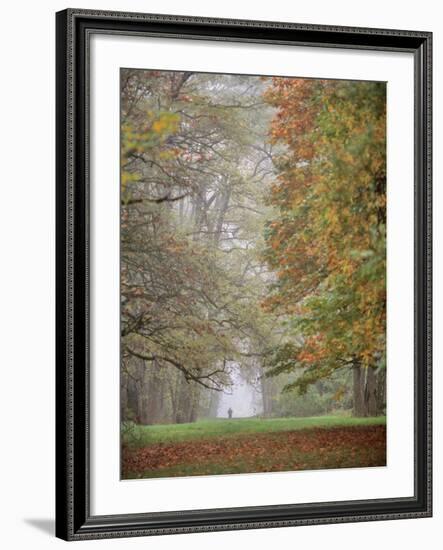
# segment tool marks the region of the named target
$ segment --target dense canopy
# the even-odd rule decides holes
[[[386,111],[385,84],[379,83],[124,69],[121,73],[121,265],[122,419],[144,424],[189,422],[218,415],[221,396],[232,391],[237,383],[254,388],[254,413],[264,416],[303,416],[351,409],[356,416],[383,414],[385,405],[386,235]]]

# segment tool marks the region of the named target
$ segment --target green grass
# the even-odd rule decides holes
[[[256,418],[222,419],[200,420],[193,423],[144,426],[138,425],[133,425],[123,431],[123,442],[132,447],[143,447],[154,443],[178,442],[223,437],[233,437],[245,434],[264,433],[298,430],[310,428],[320,428],[374,425],[386,424],[386,417],[382,416],[378,417],[361,418],[338,416],[322,416],[320,417],[274,418],[265,419]]]
[[[155,470],[149,469],[139,472],[128,472],[124,479],[160,478],[193,476],[229,474],[275,472],[301,470],[309,470],[364,467],[371,466],[384,466],[386,462],[381,462],[376,450],[363,450],[358,453],[350,454],[347,447],[338,449],[334,452],[310,453],[299,452],[295,449],[290,453],[284,456],[279,456],[277,465],[274,456],[267,456],[261,459],[250,460],[239,458],[229,461],[207,461],[203,460],[192,463],[182,463],[171,467],[159,468]]]

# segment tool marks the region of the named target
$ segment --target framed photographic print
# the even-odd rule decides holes
[[[427,517],[432,509],[431,434],[431,33],[69,9],[57,14],[57,318],[56,535],[67,540]]]

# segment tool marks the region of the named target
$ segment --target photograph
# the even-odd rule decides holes
[[[429,518],[432,511],[432,31],[385,28],[312,23],[70,8],[56,13],[56,380],[56,536],[64,540],[82,540]]]
[[[2,547],[8,550],[56,550],[81,541],[79,549],[232,550],[316,549],[325,550],[437,549],[443,536],[443,368],[433,368],[443,356],[443,315],[443,185],[432,185],[443,178],[443,145],[442,108],[434,109],[434,97],[443,98],[443,35],[440,2],[403,3],[374,0],[367,6],[346,0],[252,2],[188,0],[83,1],[69,8],[63,0],[26,1],[3,7],[1,115],[3,141],[2,280],[3,438],[1,495]]]
[[[120,457],[121,480],[378,467],[386,467],[386,383],[389,372],[386,359],[386,212],[387,156],[386,133],[387,89],[385,81],[346,80],[150,69],[120,68]]]

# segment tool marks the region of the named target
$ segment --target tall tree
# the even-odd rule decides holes
[[[278,177],[267,200],[278,210],[278,215],[269,222],[266,229],[266,260],[277,276],[271,295],[263,304],[266,310],[288,315],[294,333],[302,336],[296,344],[288,341],[274,352],[269,374],[274,375],[284,371],[297,371],[300,375],[289,387],[305,391],[309,385],[341,368],[352,368],[354,373],[354,413],[362,417],[378,412],[376,373],[385,368],[386,283],[385,279],[386,203],[386,100],[384,83],[287,79],[275,78],[265,98],[278,109],[272,125],[271,140],[286,147],[286,151],[276,161]]]
[[[261,80],[249,77],[171,72],[124,70],[122,74],[122,138],[121,273],[123,370],[131,375],[141,359],[146,369],[159,371],[176,368],[177,384],[168,384],[168,417],[177,422],[194,421],[200,412],[201,388],[218,391],[230,385],[230,363],[242,359],[243,368],[249,368],[248,343],[259,334],[260,310],[259,303],[265,288],[257,253],[256,209],[257,193],[270,173],[270,146],[264,144],[266,121],[272,108],[263,103],[262,93],[264,85]],[[162,377],[149,376],[150,383],[139,386],[149,402],[151,421],[161,417],[154,394]],[[258,109],[261,113],[260,124],[256,122]]]

